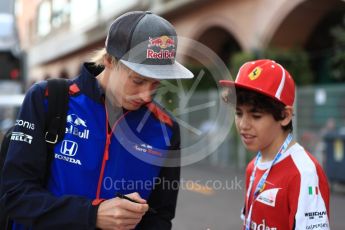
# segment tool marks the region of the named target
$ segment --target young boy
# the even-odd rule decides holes
[[[295,95],[295,84],[289,73],[279,64],[271,60],[257,60],[244,64],[240,69],[235,82],[224,80],[220,81],[221,85],[230,88],[222,98],[236,106],[235,124],[244,145],[250,152],[257,152],[257,156],[248,164],[246,171],[246,191],[245,204],[243,212],[244,222],[244,229],[264,230],[273,229],[285,230],[298,229],[329,229],[329,189],[327,179],[321,167],[314,157],[292,138],[292,129],[293,104]],[[236,88],[236,97],[232,93],[231,88]]]

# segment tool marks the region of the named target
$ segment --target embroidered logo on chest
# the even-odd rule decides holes
[[[274,189],[270,189],[266,190],[259,194],[259,195],[256,200],[258,200],[257,201],[270,206],[275,207],[276,200],[278,192],[281,189],[279,188],[272,188]]]
[[[139,144],[141,145],[135,144],[134,147],[135,150],[143,153],[148,153],[154,155],[159,156],[163,155],[161,153],[155,150],[154,150],[152,146],[147,144]]]

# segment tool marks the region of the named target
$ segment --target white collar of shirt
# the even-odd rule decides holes
[[[297,150],[301,147],[298,143],[296,143],[293,145],[283,153],[276,163],[276,164],[280,162],[290,155],[293,152]],[[258,169],[263,170],[265,170],[269,168],[272,163],[273,159],[272,161],[265,162],[261,162],[261,160],[260,160],[257,165]]]

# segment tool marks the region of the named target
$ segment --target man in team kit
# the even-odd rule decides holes
[[[65,129],[64,138],[57,143],[55,137],[50,139],[45,130],[49,108],[47,85],[46,81],[35,84],[27,93],[11,138],[2,176],[2,192],[0,201],[9,217],[11,230],[51,229],[124,229],[171,229],[176,207],[178,188],[163,187],[159,181],[166,181],[172,184],[180,180],[180,167],[166,167],[166,161],[170,158],[180,158],[180,137],[179,126],[172,116],[152,99],[162,79],[171,79],[192,78],[194,74],[176,61],[177,37],[175,29],[167,20],[150,12],[135,11],[124,14],[114,20],[109,29],[104,49],[95,54],[93,62],[83,64],[79,76],[69,82],[69,98]],[[47,153],[47,144],[56,142],[52,153]],[[46,158],[49,154],[54,157],[50,163]],[[30,138],[16,138],[16,134]],[[44,176],[48,168],[46,184]]]

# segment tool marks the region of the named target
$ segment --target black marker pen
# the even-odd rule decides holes
[[[118,195],[116,196],[122,199],[125,199],[132,202],[136,203],[140,203],[139,202],[132,199],[127,196],[120,193],[115,194]],[[150,207],[149,207],[148,211],[154,214],[157,214],[157,211],[154,209]]]

